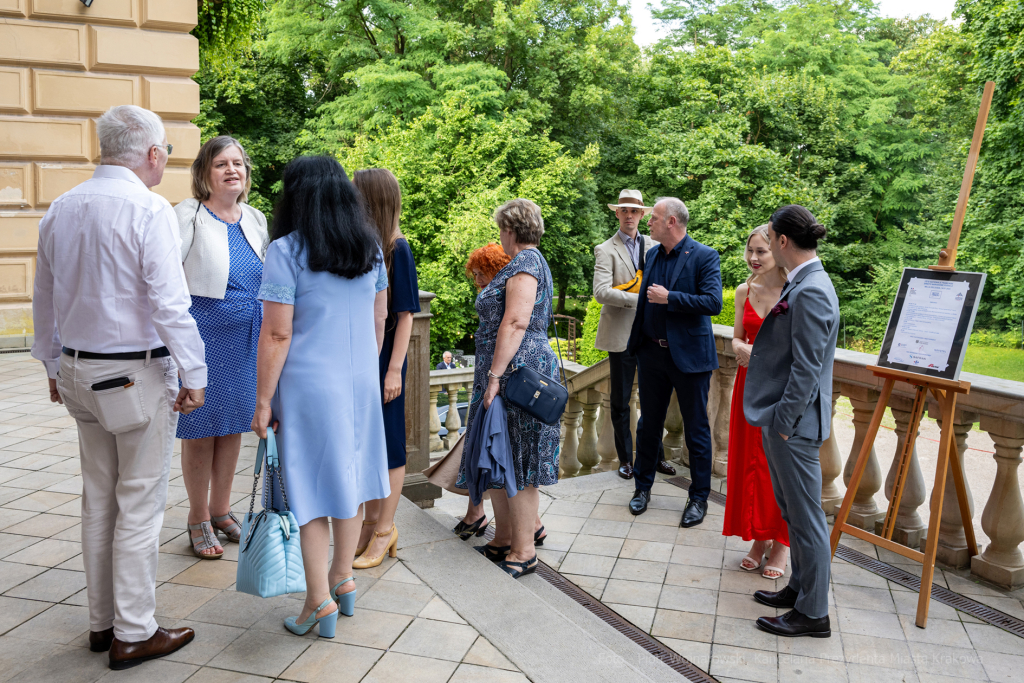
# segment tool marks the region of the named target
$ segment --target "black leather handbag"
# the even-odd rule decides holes
[[[553,426],[558,423],[566,407],[569,392],[564,385],[547,377],[528,367],[521,366],[514,369],[507,382],[505,393],[505,399],[541,422]],[[565,376],[556,329],[555,336],[561,375],[563,381]]]

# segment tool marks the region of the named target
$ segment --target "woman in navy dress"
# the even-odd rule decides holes
[[[397,178],[387,169],[365,169],[354,173],[353,181],[363,198],[366,211],[378,233],[388,276],[388,314],[383,347],[379,356],[379,367],[391,494],[387,498],[366,502],[364,512],[364,525],[357,550],[360,555],[353,564],[353,568],[366,568],[378,566],[389,551],[394,556],[398,535],[394,519],[404,482],[406,459],[405,408],[404,398],[408,348],[412,332],[413,314],[420,311],[416,268],[410,246],[400,231],[401,193]]]
[[[181,256],[192,299],[190,311],[203,338],[209,375],[205,406],[179,418],[176,436],[182,439],[182,470],[190,506],[187,524],[194,554],[203,559],[217,559],[224,553],[216,534],[222,532],[229,541],[237,542],[242,529],[230,509],[231,488],[241,445],[241,433],[249,431],[256,400],[256,358],[258,337],[262,319],[262,305],[256,298],[262,279],[264,256],[268,239],[266,220],[262,213],[245,203],[251,184],[251,162],[238,141],[225,135],[210,140],[202,147],[192,167],[192,189],[194,197],[176,206],[181,242]]]

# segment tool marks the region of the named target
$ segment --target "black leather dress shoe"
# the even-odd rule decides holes
[[[809,636],[815,638],[827,638],[831,636],[830,621],[827,615],[821,618],[809,618],[794,609],[778,617],[759,617],[756,622],[758,627],[765,631],[781,636],[792,637]]]
[[[676,469],[665,460],[660,460],[656,467],[656,471],[663,474],[670,475],[676,475]]]
[[[639,515],[644,513],[647,509],[650,498],[650,491],[636,490],[634,495],[629,504],[629,510],[634,515]]]
[[[114,639],[114,628],[110,628],[99,632],[90,631],[89,638],[89,644],[91,652],[108,652]]]
[[[778,591],[757,590],[753,595],[754,599],[760,603],[771,607],[782,608],[794,608],[798,593],[787,585],[782,590]]]
[[[688,528],[695,526],[703,522],[705,516],[707,511],[707,501],[688,499],[682,517],[680,524],[681,527]]]
[[[626,463],[621,465],[618,469],[618,475],[622,478],[628,480],[633,478],[634,474],[632,465],[630,463]]]

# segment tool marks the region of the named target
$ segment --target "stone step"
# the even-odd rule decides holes
[[[516,582],[450,532],[457,520],[438,510],[424,511],[403,497],[395,520],[400,530],[399,557],[404,564],[535,683],[577,681],[617,683],[632,681],[656,683],[674,683],[687,680],[539,577],[530,576]]]

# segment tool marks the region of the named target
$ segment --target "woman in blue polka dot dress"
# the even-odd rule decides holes
[[[256,359],[258,338],[262,320],[262,304],[256,297],[262,280],[263,262],[268,240],[266,220],[262,213],[245,203],[250,186],[251,162],[238,141],[225,135],[206,142],[192,166],[192,198],[176,206],[182,245],[181,256],[192,299],[191,311],[205,344],[205,354],[209,374],[205,406],[178,420],[177,437],[182,439],[182,470],[190,505],[188,524],[194,554],[203,559],[217,559],[224,553],[216,534],[222,532],[229,541],[237,542],[242,528],[230,510],[231,487],[238,460],[242,433],[249,431],[256,401]]]

